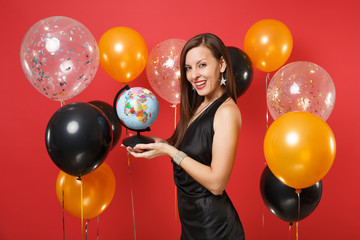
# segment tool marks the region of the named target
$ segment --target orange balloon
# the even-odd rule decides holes
[[[244,49],[250,58],[254,66],[260,70],[264,72],[271,72],[279,68],[286,62],[290,55],[293,47],[293,39],[291,33],[285,24],[277,20],[269,19],[266,19],[259,21],[252,25],[246,34],[244,41]]]
[[[102,162],[102,165],[92,172],[80,178],[83,180],[77,180],[77,177],[69,175],[62,171],[59,173],[56,184],[56,193],[59,201],[62,205],[62,189],[64,192],[64,209],[75,217],[81,218],[81,181],[83,182],[83,219],[90,219],[95,217],[102,213],[109,205],[115,193],[115,178],[113,173],[108,164]]]
[[[310,187],[322,179],[330,169],[333,163],[335,157],[336,149],[335,137],[331,129],[324,120],[314,114],[307,112],[290,112],[281,116],[274,121],[269,128],[265,136],[264,145],[264,152],[266,161],[273,174],[281,181],[288,186],[298,189]]]
[[[100,65],[109,76],[118,81],[125,83],[132,81],[141,74],[147,64],[148,56],[148,49],[144,39],[137,31],[127,27],[116,27],[111,29],[110,29],[103,34],[98,44],[99,49]]]

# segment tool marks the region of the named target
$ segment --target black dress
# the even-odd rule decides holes
[[[214,195],[190,176],[182,168],[172,161],[173,165],[174,178],[177,189],[179,217],[180,217],[182,233],[181,234],[181,240],[245,240],[243,228],[237,213],[231,201],[225,191],[222,195]],[[225,94],[215,101],[190,124],[180,144],[179,149],[184,152],[190,157],[203,164],[210,166],[212,158],[212,146],[214,133],[213,124],[215,114],[220,105],[229,97]]]

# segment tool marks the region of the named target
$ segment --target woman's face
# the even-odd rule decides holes
[[[201,46],[190,49],[188,52],[185,59],[185,66],[186,78],[192,85],[200,96],[208,96],[211,100],[212,96],[219,96],[219,91],[221,91],[220,84],[219,80],[221,76],[221,73],[225,71],[226,65],[224,59],[217,60],[212,54],[210,50],[205,46],[201,45]]]

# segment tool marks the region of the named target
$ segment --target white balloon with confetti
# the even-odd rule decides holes
[[[96,40],[90,31],[81,23],[71,18],[60,16],[56,16],[43,19],[34,24],[28,31],[22,41],[20,53],[20,57],[22,68],[27,78],[34,87],[41,93],[52,100],[61,101],[67,100],[75,96],[85,89],[92,81],[97,71],[99,63],[99,52]]]

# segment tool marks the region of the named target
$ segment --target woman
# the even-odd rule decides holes
[[[182,51],[180,60],[181,78],[181,86],[180,119],[175,131],[167,141],[154,137],[155,143],[137,145],[133,148],[127,147],[128,151],[135,157],[152,158],[162,155],[166,155],[172,158],[174,178],[177,189],[179,215],[182,229],[181,240],[223,240],[239,240],[244,239],[244,232],[237,213],[225,190],[233,168],[241,125],[241,115],[236,103],[236,88],[229,58],[225,45],[217,36],[208,33],[195,36],[186,43]]]

